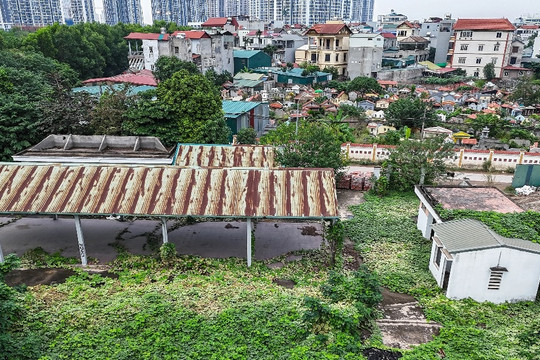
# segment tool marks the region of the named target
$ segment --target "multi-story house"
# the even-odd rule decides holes
[[[384,37],[380,34],[354,34],[350,36],[348,70],[348,74],[351,79],[359,76],[370,77],[376,77],[381,68],[384,42]]]
[[[349,45],[349,38],[352,33],[348,26],[342,22],[336,21],[328,21],[327,23],[313,25],[305,34],[308,39],[308,44],[303,46],[296,50],[295,55],[295,61],[298,63],[307,62],[318,66],[322,69],[331,66],[337,68],[339,76],[347,76],[347,72]]]
[[[468,76],[481,76],[484,66],[489,63],[494,64],[496,77],[502,77],[502,69],[508,63],[512,49],[513,36],[515,28],[508,19],[458,19],[454,25],[453,32],[451,39],[451,47],[449,51],[449,66],[456,68],[461,68],[465,70]]]
[[[405,39],[410,37],[413,36],[419,36],[420,34],[420,25],[417,23],[412,23],[408,21],[403,22],[397,26],[396,30],[396,34],[398,43]]]
[[[219,34],[212,35],[200,30],[193,30],[191,31],[177,31],[170,35],[163,31],[159,34],[153,33],[131,33],[124,38],[128,41],[129,49],[129,53],[128,57],[130,68],[141,70],[141,69],[154,70],[157,59],[161,56],[175,56],[181,60],[195,63],[203,73],[212,68],[218,73],[226,71],[232,74],[234,70],[233,53],[233,45],[229,37]],[[138,41],[142,42],[142,47],[138,46]]]
[[[444,18],[436,18],[434,17],[430,18],[421,24],[420,33],[419,35],[430,40],[429,48],[435,49],[434,60],[433,62],[437,64],[442,63],[446,63],[452,29],[455,19],[452,19],[450,14],[446,14]]]
[[[522,41],[527,42],[531,36],[535,35],[536,33],[537,35],[540,30],[540,25],[522,25],[517,27],[515,35],[521,39]]]
[[[396,13],[393,8],[390,13],[385,15],[378,15],[378,23],[379,27],[383,28],[386,25],[396,25],[396,26],[402,23],[408,19],[406,15],[398,13]]]
[[[0,30],[8,30],[11,28],[12,24],[11,18],[11,14],[8,7],[8,1],[6,0],[0,0]]]

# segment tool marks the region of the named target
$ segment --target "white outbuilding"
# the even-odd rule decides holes
[[[540,280],[540,244],[520,239],[506,238],[496,233],[484,224],[476,220],[468,219],[460,219],[431,225],[433,232],[433,241],[429,268],[440,287],[446,290],[446,297],[454,299],[471,298],[479,302],[488,301],[495,303],[512,302],[535,299],[539,288]]]

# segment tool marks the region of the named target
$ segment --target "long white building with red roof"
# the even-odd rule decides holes
[[[512,48],[512,44],[515,28],[509,20],[504,18],[498,19],[458,19],[454,25],[453,29],[454,33],[451,39],[451,44],[449,52],[449,67],[465,69],[468,76],[483,77],[483,70],[486,65],[490,63],[494,63],[495,73],[496,77],[502,78],[503,74],[503,68],[508,64]]]

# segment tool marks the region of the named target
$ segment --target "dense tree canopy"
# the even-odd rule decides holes
[[[298,134],[296,134],[296,123],[284,123],[261,138],[261,143],[266,144],[277,146],[276,160],[283,166],[292,167],[333,168],[337,174],[346,166],[347,162],[341,151],[341,144],[340,137],[334,130],[330,124],[322,122],[301,122],[298,127]]]
[[[173,75],[170,79],[160,83],[157,89],[157,96],[158,100],[168,107],[173,115],[178,124],[179,136],[178,141],[192,143],[212,143],[219,144],[228,142],[230,131],[225,122],[222,107],[221,97],[217,89],[204,75],[190,73],[185,70],[181,70]]]
[[[446,157],[452,155],[453,142],[445,142],[444,137],[437,137],[421,140],[423,141],[411,140],[403,140],[395,149],[391,150],[389,157],[383,164],[383,172],[391,174],[388,179],[389,187],[394,190],[405,191],[411,190],[413,186],[422,182],[425,184],[430,184],[445,172],[446,168],[444,161]]]
[[[540,80],[534,80],[531,78],[525,77],[520,79],[510,98],[526,106],[540,104]]]
[[[402,98],[390,104],[387,110],[386,115],[389,122],[390,123],[398,128],[406,126],[413,128],[421,128],[423,123],[425,127],[432,126],[435,120],[435,114],[423,100],[416,98]]]
[[[379,94],[384,92],[382,88],[375,78],[367,77],[355,77],[348,85],[348,91],[354,91],[358,92],[362,94],[371,93],[375,93]]]
[[[5,50],[0,52],[0,135],[0,159],[4,161],[11,160],[11,155],[24,149],[43,137],[42,128],[44,109],[50,109],[52,101],[56,101],[53,90],[58,87],[71,86],[76,78],[74,73],[68,66],[61,64],[38,53],[26,53],[18,51]]]
[[[195,74],[200,72],[194,63],[186,61],[181,60],[174,56],[160,56],[156,62],[155,65],[154,75],[158,81],[164,81],[170,79],[177,72],[181,70],[185,70],[189,73]]]

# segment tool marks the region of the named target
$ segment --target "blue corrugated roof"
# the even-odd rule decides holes
[[[120,90],[123,86],[122,84],[115,84],[113,85],[90,86],[77,87],[72,89],[72,92],[76,93],[79,92],[86,92],[92,95],[100,95],[106,92],[106,91],[110,91],[111,86],[116,90]],[[128,92],[128,95],[135,95],[141,92],[151,90],[156,88],[152,86],[143,85],[145,86],[142,86],[131,87]]]
[[[236,117],[253,109],[262,103],[260,102],[233,101],[225,100],[222,103],[222,108],[225,113],[225,117]]]
[[[233,57],[238,58],[250,58],[259,53],[263,51],[260,50],[233,50]]]

